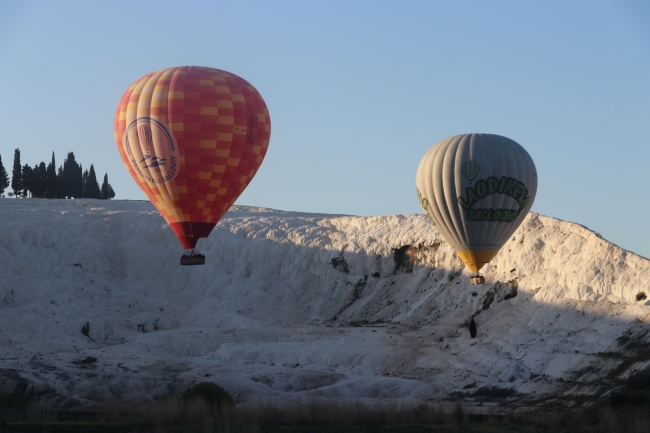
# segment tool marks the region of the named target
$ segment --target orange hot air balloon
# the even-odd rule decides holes
[[[258,91],[244,79],[226,71],[204,67],[185,66],[165,69],[150,73],[133,83],[123,95],[116,110],[114,125],[115,138],[120,155],[132,177],[169,224],[186,250],[186,254],[181,259],[181,264],[204,264],[206,258],[195,251],[198,239],[206,237],[247,186],[259,168],[266,153],[270,137],[270,120],[267,107]]]

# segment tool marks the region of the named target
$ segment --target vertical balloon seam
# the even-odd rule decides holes
[[[453,225],[450,231],[458,236],[458,248],[464,248],[468,242],[468,234],[465,229],[465,221],[460,212],[458,200],[458,191],[459,179],[462,185],[462,176],[458,175],[457,164],[461,162],[463,150],[467,145],[467,134],[463,134],[455,137],[445,152],[445,158],[451,160],[454,164],[444,164],[442,177],[445,188],[445,201],[446,209],[450,216]],[[449,194],[450,190],[453,190],[453,194]],[[448,172],[443,171],[448,169]]]
[[[135,84],[125,108],[125,121],[124,130],[121,131],[123,140],[126,140],[125,133],[127,132],[129,124],[137,119],[139,107],[139,101],[141,97],[142,90],[148,78],[155,73],[151,73],[146,75],[138,80]],[[128,168],[129,173],[152,203],[155,207],[155,196],[150,189],[145,181],[140,179],[131,165]],[[132,146],[129,146],[129,150],[133,153],[136,149],[141,155],[141,150],[139,147],[139,141]],[[132,158],[137,159],[137,155],[132,155]],[[135,102],[134,106],[130,108],[128,107]],[[137,102],[132,100],[137,97]],[[126,146],[126,142],[123,142],[123,146]]]
[[[209,79],[212,84],[212,88],[210,92],[214,94],[218,113],[217,124],[220,116],[219,112],[224,110],[219,108],[219,101],[223,100],[219,95],[216,87],[227,87],[230,95],[230,105],[233,112],[233,132],[228,151],[229,158],[235,148],[235,140],[234,129],[236,121],[234,113],[235,102],[232,95],[235,95],[237,80],[234,75],[221,70],[215,75],[207,69],[201,71],[201,80]],[[205,219],[209,218],[211,223],[217,224],[221,219],[227,210],[235,202],[230,198],[224,202],[218,202],[215,200],[209,204],[209,211],[213,214]],[[227,168],[224,166],[220,176],[216,180],[220,188],[226,182],[225,175]],[[220,166],[215,160],[209,175],[212,183],[215,171],[215,164]],[[220,80],[220,86],[217,86],[215,76],[222,78]]]
[[[509,155],[512,167],[512,172],[517,174],[514,176],[518,181],[525,180],[522,175],[527,169],[520,159],[521,154],[520,149],[522,149],[519,144],[507,138],[505,142],[507,144],[505,147]],[[526,215],[522,212],[520,212],[512,223],[507,225],[504,230],[499,235],[498,241],[504,246],[508,240],[514,233],[521,224]],[[515,198],[510,198],[511,206],[515,206],[515,210],[519,210],[519,205]]]
[[[118,107],[115,114],[114,125],[114,133],[115,139],[118,144],[118,152],[121,156],[124,152],[123,147],[123,137],[118,134],[121,130],[120,124],[121,120],[120,119],[122,112],[126,118],[126,108],[128,105],[128,101],[133,91],[135,84],[132,84],[122,96],[118,104]],[[126,168],[129,173],[129,165],[124,157],[122,161]]]
[[[529,191],[529,200],[524,208],[528,212],[530,212],[535,199],[538,187],[538,179],[536,167],[532,158],[526,150],[526,154],[533,172],[529,173],[530,178],[531,188]]]
[[[501,148],[503,149],[506,159],[506,173],[512,173],[515,179],[520,180],[519,171],[515,151],[509,140],[505,137],[503,137]],[[519,216],[512,222],[504,225],[502,230],[495,234],[494,241],[503,246],[514,231],[520,223]],[[504,202],[504,208],[512,208],[512,206],[516,204],[515,198],[503,196]]]
[[[433,206],[430,202],[426,186],[424,180],[423,174],[427,165],[429,161],[429,156],[432,150],[430,148],[420,162],[416,174],[416,192],[418,195],[418,199],[422,208],[422,199],[426,200],[427,208],[425,211],[428,212],[434,222],[434,225],[438,225],[441,223],[435,218],[435,214]]]
[[[155,78],[157,71],[146,78],[143,78],[140,82],[138,97],[138,101],[136,105],[136,113],[133,119],[129,123],[127,121],[125,133],[128,133],[130,124],[135,122],[135,129],[138,140],[130,146],[133,150],[137,145],[143,157],[145,156],[144,150],[140,141],[139,132],[137,128],[137,122],[139,118],[143,117],[141,112],[145,111],[145,105],[150,108],[146,110],[148,115],[150,110],[151,100],[147,98],[147,89],[152,86],[149,84],[151,80]],[[150,186],[148,182],[143,181],[147,189],[156,199],[154,203],[159,212],[163,211],[157,205],[158,200],[154,189]],[[147,177],[152,177],[152,173],[150,172],[149,168],[146,164],[145,167],[140,167],[140,169]]]
[[[533,169],[532,171],[529,175],[531,179],[531,185],[533,186],[530,191],[532,194],[531,198],[532,197],[537,195],[536,194],[538,186],[538,177],[536,167],[533,160],[531,155],[524,149],[526,156],[528,159],[530,164]],[[532,202],[530,204],[532,208]]]
[[[477,221],[477,227],[478,233],[475,238],[477,242],[472,242],[468,255],[472,261],[473,271],[479,272],[485,264],[489,263],[496,254],[499,248],[492,245],[490,234],[492,226],[499,223],[489,221]],[[477,144],[480,149],[480,163],[483,169],[483,178],[490,174],[495,170],[493,164],[487,164],[486,160],[493,157],[491,150],[491,134],[473,134]],[[488,196],[479,199],[479,208],[492,208],[492,195]],[[489,156],[484,154],[489,152]]]
[[[219,119],[219,109],[218,104],[219,98],[216,89],[216,84],[211,71],[206,68],[197,68],[196,75],[201,93],[206,92],[211,95],[214,95],[214,100],[217,107],[217,119]],[[223,215],[223,208],[216,211],[215,206],[217,200],[208,201],[208,194],[206,193],[204,202],[204,207],[202,211],[197,208],[196,212],[203,214],[198,216],[198,219],[204,222],[216,225]],[[212,166],[206,169],[202,168],[198,171],[206,176],[209,176],[209,183],[212,184],[215,171],[214,168],[214,160]],[[231,152],[233,147],[234,142],[231,142]],[[232,87],[229,85],[230,91],[232,95]],[[230,207],[233,203],[225,203]],[[202,135],[201,140],[205,139],[205,135]],[[215,150],[217,138],[215,136]],[[202,86],[207,86],[207,90]]]
[[[217,120],[219,117],[219,99],[217,95],[216,89],[217,85],[215,81],[213,73],[209,70],[203,68],[201,71],[202,74],[199,79],[199,82],[206,80],[210,82],[211,86],[209,93],[213,93],[215,98],[215,102],[217,113]],[[204,211],[203,209],[203,214],[208,213],[217,213],[215,208],[216,200],[209,202],[207,200],[208,196],[206,194],[206,201]],[[202,215],[201,218],[204,222],[213,223],[216,225],[221,218],[222,214],[216,217],[216,221],[213,221],[214,217],[213,215]],[[210,172],[210,183],[212,183],[214,176],[215,171],[214,166],[214,162]]]
[[[459,136],[454,155],[454,166],[452,170],[453,178],[453,182],[456,187],[453,197],[447,197],[452,200],[453,210],[462,226],[462,234],[461,232],[462,244],[458,247],[463,250],[468,243],[471,236],[471,228],[468,223],[467,219],[463,215],[463,209],[461,209],[458,202],[458,197],[463,197],[463,164],[471,159],[472,145],[471,138],[466,133]]]
[[[195,198],[190,199],[191,195],[196,193],[197,188],[192,183],[197,181],[199,169],[188,170],[189,161],[193,161],[192,164],[196,164],[196,147],[195,142],[197,138],[191,134],[191,127],[197,123],[195,119],[190,122],[187,118],[186,108],[190,102],[191,96],[197,90],[193,90],[197,80],[197,67],[193,66],[181,67],[182,79],[179,78],[178,83],[182,93],[182,120],[184,127],[184,147],[185,155],[184,164],[186,172],[186,191],[183,206],[183,217],[181,226],[186,236],[194,243],[193,228],[189,223],[191,223],[196,211]],[[200,130],[199,128],[198,135],[200,137]]]
[[[433,147],[428,151],[423,160],[425,166],[421,174],[421,179],[423,183],[424,190],[424,194],[428,201],[432,209],[434,218],[437,224],[437,229],[446,241],[453,245],[455,241],[449,229],[447,221],[438,205],[436,197],[436,189],[440,179],[431,177],[429,174],[434,172],[433,167],[436,167],[436,162],[447,143],[441,143]]]
[[[519,178],[525,184],[526,188],[530,188],[532,186],[528,181],[528,173],[533,167],[528,165],[529,159],[527,158],[527,154],[524,148],[515,142],[512,142],[516,150],[517,159],[518,163],[520,169],[518,174]],[[525,219],[528,213],[525,206],[520,208],[519,202],[516,202],[516,205],[519,210],[520,214],[518,215],[518,219],[520,222],[517,228],[516,227],[512,232],[511,236],[523,222]]]
[[[161,74],[154,89],[154,94],[156,89],[161,81],[165,83],[159,85],[167,88],[164,91],[164,96],[159,93],[159,97],[164,103],[164,123],[169,130],[169,133],[173,136],[176,141],[177,146],[178,144],[178,140],[174,135],[174,131],[171,130],[169,112],[169,100],[170,82],[174,72],[174,68],[168,68],[161,71]],[[175,179],[171,179],[167,182],[163,182],[163,186],[167,194],[168,199],[168,203],[166,203],[167,211],[170,218],[174,219],[174,222],[178,221],[178,216],[176,208],[176,202],[178,195],[175,186]],[[180,160],[178,169],[180,170]]]
[[[247,82],[243,79],[233,74],[227,74],[226,81],[231,95],[239,95],[245,99],[245,96],[242,90],[245,86]],[[239,183],[240,190],[236,191],[230,198],[226,206],[221,206],[217,220],[218,222],[227,211],[228,208],[233,205],[243,190],[247,185],[242,182]],[[235,140],[234,128],[233,131],[233,138],[231,142],[231,152],[237,152],[241,151],[240,143]],[[236,117],[233,117],[233,128],[237,127],[237,121],[240,116]],[[236,102],[233,97],[232,102],[233,110],[235,110]],[[236,172],[236,167],[233,171]]]
[[[494,146],[493,150],[499,153],[499,157],[495,162],[495,167],[499,167],[501,166],[506,167],[506,170],[500,173],[494,172],[496,178],[499,179],[507,173],[507,159],[502,146]],[[509,225],[513,223],[503,222],[498,223],[496,233],[493,234],[492,239],[493,243],[498,246],[501,245],[498,241],[501,232],[508,229]],[[492,208],[502,209],[505,208],[505,194],[493,194]],[[494,136],[489,139],[494,140],[498,138],[506,138],[499,136]]]
[[[480,155],[479,159],[482,169],[483,176],[479,179],[485,179],[486,177],[494,172],[494,166],[492,162],[492,146],[488,145],[491,139],[490,134],[472,134],[478,138],[477,146],[480,148]],[[491,221],[480,221],[478,225],[479,227],[479,233],[476,237],[481,245],[486,246],[490,244]],[[484,198],[480,200],[481,208],[494,209],[493,202],[494,195],[487,194]],[[480,249],[484,250],[488,248],[483,247]],[[498,226],[498,222],[494,224]],[[488,159],[490,160],[488,164]]]
[[[457,243],[449,228],[447,219],[439,207],[438,201],[436,197],[436,185],[441,181],[437,178],[434,178],[428,175],[434,172],[432,168],[436,165],[436,161],[441,157],[441,153],[444,153],[444,148],[449,142],[445,142],[431,148],[427,153],[424,160],[425,164],[425,168],[423,169],[421,178],[423,183],[425,196],[429,202],[434,215],[438,230],[445,240],[453,246]]]
[[[436,155],[439,149],[434,146],[425,154],[425,156],[421,162],[421,171],[418,172],[418,177],[416,180],[416,185],[418,180],[421,184],[422,191],[420,191],[424,196],[426,198],[431,209],[431,215],[436,223],[437,229],[443,236],[447,229],[444,219],[436,205],[435,194],[433,187],[433,178],[430,178],[426,173],[432,172],[431,167],[435,162]]]
[[[187,158],[185,146],[181,145],[185,140],[185,129],[180,130],[176,127],[172,127],[172,124],[183,123],[178,121],[174,112],[175,105],[173,99],[177,99],[184,100],[185,88],[185,78],[188,72],[186,67],[175,67],[169,69],[173,71],[169,80],[167,106],[168,121],[171,131],[175,138],[179,147],[179,160],[178,169],[180,174],[186,171],[186,158]],[[183,213],[183,202],[179,190],[179,186],[187,187],[187,185],[179,185],[178,180],[174,180],[175,197],[172,204],[176,217],[176,221],[184,232],[180,223],[186,222],[186,214]],[[179,92],[183,97],[181,98],[175,98]],[[171,92],[174,96],[170,97]]]
[[[215,104],[217,108],[217,120],[219,117],[219,100],[217,97],[216,85],[210,71],[202,67],[198,74],[199,83],[202,92],[204,92],[203,87],[207,85],[208,91],[209,93],[214,95],[215,100]],[[200,219],[204,221],[212,223],[213,217],[209,214],[214,212],[214,207],[215,201],[210,202],[206,193],[204,206],[201,217]],[[212,183],[214,172],[214,164],[207,170],[201,169],[201,172],[209,176],[209,182]],[[215,150],[217,141],[215,136]],[[204,139],[203,135],[200,139]]]
[[[527,170],[527,185],[531,185],[528,192],[528,201],[522,210],[523,213],[529,214],[535,199],[538,185],[538,181],[536,168],[533,160],[529,153],[524,149],[522,148],[523,153],[524,157],[531,168],[531,170]]]
[[[500,229],[500,225],[505,225],[497,221],[486,221],[481,223],[488,234],[481,240],[479,248],[483,253],[482,261],[487,263],[496,255],[500,248],[500,245],[495,240],[495,233]],[[500,136],[489,134],[485,134],[485,144],[487,148],[502,147],[504,143]],[[484,208],[494,209],[493,195],[491,195],[489,202]],[[507,166],[505,171],[508,172]]]
[[[214,93],[216,101],[218,100],[213,80],[208,71],[202,67],[191,67],[187,72],[186,80],[190,80],[191,84],[197,87],[202,100],[205,93]],[[192,222],[207,222],[206,209],[210,212],[212,208],[207,200],[208,196],[207,193],[199,195],[197,192],[196,200],[191,200],[195,205],[191,215]],[[208,168],[201,155],[197,172],[196,171],[197,182],[202,182],[204,176],[210,176],[209,183],[212,179],[213,167]],[[203,114],[200,109],[199,134],[197,140],[198,147],[197,148],[199,152],[203,152],[204,140],[206,140],[206,132],[204,129],[204,123]],[[205,89],[205,80],[209,80],[212,84],[212,88],[208,90]],[[203,209],[197,204],[202,201]],[[217,111],[217,123],[220,116]]]
[[[191,218],[191,205],[190,194],[193,194],[192,182],[195,181],[195,170],[190,170],[194,160],[192,153],[194,146],[191,137],[192,127],[192,123],[186,121],[185,110],[188,103],[192,79],[191,79],[193,67],[187,66],[177,68],[174,75],[173,88],[178,100],[176,110],[171,111],[176,123],[182,124],[183,130],[179,132],[182,137],[183,145],[181,149],[181,169],[184,173],[182,189],[183,193],[179,193],[179,198],[178,202],[179,206],[180,222],[179,226],[189,242],[189,225],[184,223],[189,223]]]
[[[453,216],[446,200],[448,193],[448,183],[447,178],[449,174],[448,172],[449,168],[447,163],[449,156],[450,148],[455,148],[458,137],[454,137],[443,143],[443,146],[438,153],[435,160],[435,166],[439,166],[442,170],[435,170],[435,172],[440,172],[440,176],[435,178],[435,200],[446,224],[448,232],[450,235],[450,243],[455,242],[457,246],[462,246],[463,242],[457,231],[453,220]]]
[[[126,130],[126,126],[129,122],[129,113],[133,111],[133,107],[129,111],[129,105],[131,105],[135,93],[139,91],[138,84],[139,80],[133,84],[128,91],[128,96],[124,100],[124,105],[120,108],[124,115],[124,122],[118,130],[120,134],[118,138],[123,146],[120,146],[119,151],[127,157],[124,162],[128,173],[134,179],[136,183],[149,199],[151,199],[149,192],[142,186],[142,182],[134,174],[125,148],[126,146],[124,134]]]
[[[497,241],[498,236],[497,233],[510,223],[499,221],[487,221],[484,223],[490,227],[490,232],[483,241],[483,249],[492,251],[494,250],[498,251],[501,247]],[[503,137],[499,135],[489,134],[484,134],[485,145],[492,150],[503,151],[504,145]],[[493,209],[501,209],[504,204],[504,194],[490,194],[490,201],[486,208]],[[494,170],[489,174],[496,177],[496,164],[494,164],[494,155],[492,152]],[[508,173],[507,164],[507,158],[504,157],[505,173]],[[500,201],[499,206],[496,206],[497,200]]]
[[[233,95],[233,90],[242,84],[237,81],[238,77],[232,74],[224,73],[220,76],[224,78],[224,85],[228,87],[230,94]],[[217,207],[213,208],[216,214],[215,218],[217,223],[221,219],[227,210],[226,209],[233,205],[236,198],[229,203],[226,203],[226,207],[222,205],[218,210]],[[235,100],[234,101],[231,95],[231,101],[233,113],[233,136],[232,140],[230,144],[230,153],[235,149],[235,138],[234,129],[236,120],[234,116],[235,104]],[[222,175],[220,182],[225,180]],[[215,94],[217,94],[216,87],[215,88]]]
[[[129,125],[137,120],[140,110],[140,102],[142,99],[142,92],[148,80],[152,74],[149,74],[138,81],[131,95],[131,100],[136,99],[136,101],[130,101],[130,105],[135,102],[130,110],[127,105],[125,121],[126,119],[125,127],[123,132],[124,142],[124,146],[128,145],[127,150],[131,152],[131,157],[136,160],[141,157],[142,150],[138,141],[132,144],[127,139],[126,134],[129,130]],[[142,188],[149,197],[152,197],[152,193],[147,185],[146,181],[140,179],[133,170],[133,167],[130,167],[129,173],[139,181],[144,188]],[[150,201],[155,201],[155,195],[153,200]],[[137,154],[133,152],[138,152]]]
[[[475,233],[472,234],[472,239],[476,239],[471,244],[468,242],[469,249],[473,251],[480,250],[484,250],[485,239],[485,235],[488,231],[489,227],[489,221],[475,221],[474,228]],[[471,136],[471,143],[476,149],[476,153],[481,153],[476,158],[481,166],[481,172],[484,176],[486,172],[486,169],[482,151],[485,146],[485,136],[488,134],[477,134],[473,133]],[[478,201],[479,208],[484,208],[484,206],[490,206],[485,202],[486,196]],[[476,182],[474,182],[472,186],[476,187]]]
[[[139,118],[147,117],[149,124],[154,116],[152,112],[152,107],[155,90],[156,85],[160,77],[165,71],[160,69],[150,76],[146,81],[142,89],[138,102],[138,108],[135,121],[137,122]],[[150,182],[146,182],[147,186],[156,198],[154,205],[164,217],[170,213],[166,210],[165,201],[172,202],[171,197],[168,197],[167,189],[163,183],[154,182],[153,187]],[[155,174],[150,170],[148,164],[144,167],[140,167],[141,170],[146,172],[150,178],[155,178]],[[160,157],[157,153],[156,147],[154,142],[154,146],[151,152],[155,158]],[[142,116],[144,110],[146,106],[146,116]],[[141,146],[143,144],[139,142]]]
[[[188,170],[188,160],[197,161],[197,148],[200,149],[201,132],[200,123],[194,119],[188,122],[186,110],[191,100],[191,95],[198,91],[200,94],[200,79],[198,75],[200,72],[200,68],[194,66],[182,67],[184,74],[182,80],[179,80],[183,95],[182,102],[183,109],[182,116],[184,127],[184,142],[185,158],[184,163],[186,171],[187,190],[183,206],[184,212],[183,219],[184,225],[182,224],[187,237],[191,239],[195,237],[193,231],[194,226],[188,223],[195,222],[197,210],[198,192],[198,188],[191,183],[197,182],[200,177],[200,167],[201,157],[198,158],[198,162],[199,166],[192,170]],[[199,131],[192,131],[191,126],[199,124]],[[197,198],[189,199],[192,194]],[[190,133],[195,132],[195,137]],[[198,90],[194,89],[198,86]]]
[[[515,153],[518,166],[518,180],[526,183],[527,177],[527,160],[524,154],[525,150],[519,145],[516,142],[512,141],[512,145],[515,150]],[[527,215],[527,212],[524,212],[525,207],[520,209],[519,203],[515,199],[515,204],[520,213],[517,218],[519,223],[509,236],[512,236],[520,225],[522,224]],[[530,185],[525,184],[527,188]]]
[[[267,107],[259,91],[251,84],[252,92],[252,96],[255,108],[255,113],[257,125],[257,129],[255,139],[255,145],[260,145],[260,155],[261,159],[259,163],[260,165],[265,158],[270,140],[271,128],[271,123]],[[260,112],[264,117],[264,130],[261,134],[261,129],[259,124]],[[251,173],[250,178],[248,182],[250,183],[257,173],[256,171]]]
[[[243,95],[241,88],[243,84],[241,81],[246,81],[235,75],[227,73],[223,73],[222,76],[231,96],[231,100],[233,113],[233,132],[230,144],[229,155],[231,156],[239,150],[237,148],[239,143],[235,139],[236,135],[234,133],[238,118],[235,114],[236,101],[233,95]],[[216,214],[213,222],[217,223],[234,203],[242,191],[237,191],[229,197],[228,201],[224,203],[218,208],[212,208]],[[215,94],[218,100],[218,94],[215,86],[214,88]],[[232,169],[236,173],[236,167]],[[226,180],[222,176],[222,181]]]
[[[480,135],[472,133],[470,134],[466,134],[466,139],[468,143],[468,152],[462,155],[462,157],[472,161],[477,162],[480,167],[480,173],[485,172],[482,162],[482,154],[480,153],[481,141]],[[472,250],[472,245],[470,239],[478,239],[477,232],[480,233],[481,229],[480,222],[477,224],[470,224],[466,216],[465,210],[459,206],[458,212],[464,217],[463,220],[466,221],[469,228],[467,239],[467,247]],[[474,186],[476,182],[467,180],[464,183],[462,179],[461,180],[468,188],[470,183]]]
[[[461,245],[462,239],[455,227],[453,219],[453,211],[449,208],[449,204],[447,200],[449,195],[447,177],[449,174],[449,149],[455,146],[454,140],[450,140],[445,143],[444,149],[442,148],[436,158],[436,164],[440,166],[440,170],[435,170],[436,173],[440,173],[439,177],[435,178],[437,182],[436,189],[436,202],[444,219],[451,238],[457,245]]]
[[[456,143],[456,147],[452,150],[454,164],[451,168],[453,176],[454,195],[448,195],[448,206],[451,208],[450,211],[455,217],[454,222],[456,226],[455,228],[462,240],[461,248],[463,248],[469,243],[471,228],[465,218],[463,218],[462,211],[459,206],[458,198],[464,194],[462,189],[463,183],[462,167],[465,160],[465,155],[471,155],[471,136],[463,134]]]
[[[518,180],[525,182],[527,181],[527,160],[524,155],[525,150],[521,146],[514,142],[512,142],[515,153],[518,166]],[[527,212],[524,212],[525,206],[520,209],[519,203],[515,200],[515,204],[520,214],[516,217],[519,222],[517,226],[508,237],[515,233],[517,229],[523,222],[527,215]],[[530,186],[526,183],[526,187]]]
[[[480,252],[476,250],[476,246],[472,239],[479,239],[481,231],[481,223],[479,220],[478,224],[472,224],[468,233],[465,246],[457,252],[471,271],[478,272],[480,269],[479,262],[481,259],[479,256]],[[457,156],[457,160],[463,161],[465,159],[473,161],[479,160],[482,164],[482,154],[480,154],[481,138],[480,134],[466,134],[462,142],[467,143],[467,151],[459,152],[461,156]],[[457,208],[463,224],[468,218],[462,218],[464,209]],[[462,177],[458,175],[458,169],[456,171],[459,184],[463,183]],[[466,222],[469,226],[469,221]]]
[[[246,132],[241,143],[239,144],[243,153],[247,147],[256,145],[257,137],[257,131],[253,131],[253,128],[258,128],[251,119],[254,117],[258,120],[257,109],[257,102],[256,95],[260,94],[251,84],[242,79],[240,91],[244,100],[243,102],[246,112],[246,113],[243,119]],[[249,176],[248,169],[245,175],[240,173],[240,184],[240,190],[236,197],[234,198],[233,203],[237,200],[243,191],[252,180],[253,176]],[[255,134],[255,140],[252,139]]]
[[[157,71],[149,77],[144,88],[150,88],[150,92],[147,90],[146,94],[141,94],[139,101],[143,101],[148,108],[145,113],[138,112],[136,119],[136,123],[139,119],[147,119],[149,125],[161,122],[160,115],[153,113],[155,104],[156,88],[161,78],[165,71],[165,69]],[[155,206],[159,211],[165,220],[168,222],[171,215],[168,209],[168,205],[172,202],[172,198],[170,197],[165,183],[154,182],[153,186],[148,181],[146,184],[156,198]],[[156,147],[161,147],[159,143],[159,138],[153,142],[154,146],[152,152],[154,157],[159,158],[163,156],[158,154]],[[151,178],[156,177],[154,173],[146,167]],[[161,125],[167,125],[166,121]]]
[[[432,203],[430,203],[429,195],[427,189],[424,179],[424,175],[423,175],[430,160],[430,155],[434,149],[430,148],[420,162],[416,174],[416,192],[418,195],[418,200],[423,208],[422,203],[422,199],[426,200],[426,208],[425,210],[428,214],[439,232],[441,233],[440,220],[436,218],[436,213]]]
[[[160,122],[169,129],[169,125],[167,113],[168,95],[168,88],[164,95],[164,102],[165,114],[154,114],[152,105],[156,99],[163,101],[159,92],[157,91],[161,81],[166,80],[169,73],[169,68],[157,71],[152,77],[155,81],[152,86],[151,100],[149,108],[149,112],[147,117],[151,120],[156,120]],[[164,209],[164,213],[160,211],[166,221],[170,224],[170,219],[174,219],[176,213],[173,207],[174,197],[168,186],[174,181],[172,180],[155,184],[156,188],[159,193],[158,206],[155,206],[159,209]],[[160,107],[160,102],[157,103],[159,109]],[[168,132],[173,135],[173,131]]]

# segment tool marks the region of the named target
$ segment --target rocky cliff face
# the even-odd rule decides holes
[[[552,399],[570,401],[597,399],[617,385],[619,379],[650,365],[650,300],[650,261],[615,246],[584,227],[532,213],[484,272],[486,284],[472,287],[465,267],[423,215],[360,217],[309,214],[236,206],[199,247],[206,256],[206,266],[179,267],[181,249],[169,228],[148,202],[33,200],[0,200],[0,311],[0,392],[18,392],[58,400],[144,399],[177,393],[194,381],[214,380],[241,400],[269,397],[287,399],[315,396],[362,399],[395,398],[410,401],[463,398],[467,401],[515,400],[527,404]],[[471,338],[467,325],[473,318],[477,326],[477,338]]]

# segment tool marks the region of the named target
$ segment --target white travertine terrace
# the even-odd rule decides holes
[[[91,200],[0,199],[0,392],[20,392],[50,400],[84,402],[115,399],[139,400],[179,393],[193,381],[212,380],[226,388],[239,401],[269,398],[288,400],[315,396],[370,401],[387,398],[405,401],[442,400],[460,391],[468,400],[480,388],[511,388],[519,400],[601,393],[612,374],[624,376],[648,363],[634,360],[634,346],[648,345],[650,300],[635,300],[640,291],[650,295],[650,261],[607,242],[583,226],[531,213],[494,260],[482,270],[487,284],[470,287],[468,271],[422,214],[363,217],[288,212],[236,205],[198,247],[206,256],[206,266],[181,267],[178,263],[183,250],[171,230],[150,203]],[[471,340],[466,324],[473,316],[478,326],[478,336]],[[613,370],[625,360],[624,369]]]

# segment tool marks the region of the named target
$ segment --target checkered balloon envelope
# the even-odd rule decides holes
[[[114,123],[115,138],[120,155],[130,175],[169,224],[186,251],[181,264],[204,264],[205,258],[195,250],[198,239],[206,237],[251,181],[263,161],[270,139],[270,120],[267,106],[258,91],[244,79],[226,71],[205,67],[181,66],[152,72],[134,82],[123,95],[117,107]]]

